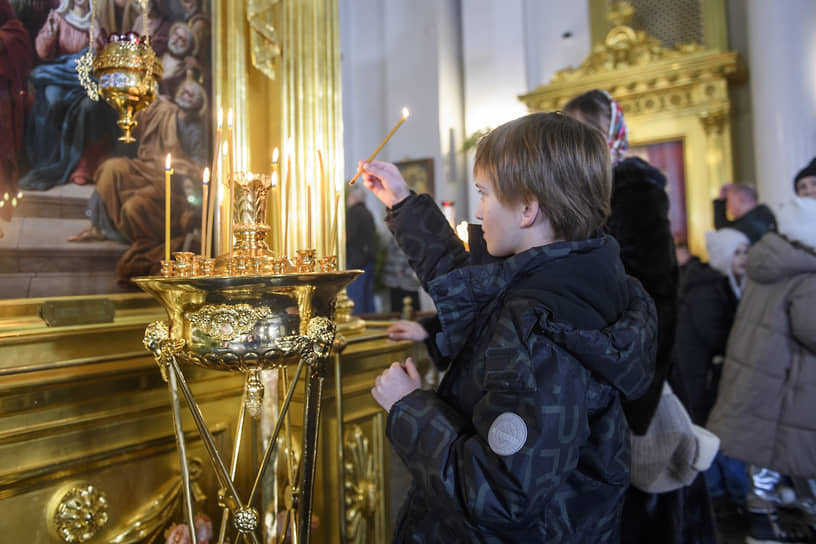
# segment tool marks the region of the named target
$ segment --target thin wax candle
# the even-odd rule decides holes
[[[367,164],[372,161],[378,153],[390,139],[397,130],[409,116],[409,111],[405,106],[402,110],[402,116],[401,118],[387,135],[366,161]],[[362,172],[362,168],[358,168],[356,173],[348,184],[353,185]]]
[[[166,157],[165,178],[165,261],[170,261],[171,226],[171,180],[173,172],[171,165],[171,155],[169,152]]]

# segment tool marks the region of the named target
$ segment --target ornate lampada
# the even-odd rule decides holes
[[[278,536],[290,532],[292,542],[309,542],[311,526],[312,498],[323,382],[328,373],[329,357],[343,342],[335,338],[335,305],[337,294],[362,271],[313,270],[315,265],[299,260],[297,266],[285,267],[295,273],[281,273],[281,257],[275,258],[262,240],[269,227],[264,221],[270,177],[239,172],[233,179],[234,243],[231,254],[201,261],[190,253],[176,253],[174,272],[163,276],[136,278],[135,283],[162,303],[170,319],[149,325],[143,344],[152,351],[169,388],[185,496],[186,514],[185,521],[195,535],[189,472],[180,414],[179,389],[185,398],[220,485],[220,502],[224,512],[218,543],[223,544],[228,520],[246,542],[262,542],[259,532],[263,511],[257,508],[266,469],[276,463],[289,466],[284,500],[272,502],[285,505],[286,516],[272,516],[281,520],[274,529]],[[214,370],[243,373],[245,386],[231,459],[225,464],[203,419],[183,373],[183,365],[194,365]],[[259,417],[264,391],[262,370],[277,369],[286,392],[251,490],[242,496],[234,482],[244,417]],[[298,452],[291,433],[289,407],[295,394],[303,393],[302,450]]]
[[[125,142],[135,141],[131,134],[132,130],[136,125],[135,115],[152,103],[158,93],[157,89],[163,70],[162,65],[151,45],[148,27],[148,9],[147,0],[139,0],[143,19],[143,36],[133,32],[122,34],[110,34],[105,41],[105,45],[98,54],[94,56],[94,45],[96,41],[94,35],[94,23],[89,26],[88,49],[77,62],[76,68],[79,80],[90,98],[96,102],[101,95],[119,114],[120,118],[117,123],[124,133],[118,140]],[[91,2],[91,20],[95,21],[95,2]],[[91,78],[91,74],[98,79],[98,83]]]
[[[136,125],[135,115],[152,103],[157,94],[157,81],[161,79],[163,67],[150,44],[149,38],[133,33],[127,34],[113,34],[109,36],[105,46],[93,61],[93,73],[98,80],[99,94],[118,112],[120,117],[117,124],[123,132],[119,140],[125,142],[136,141],[130,134]]]

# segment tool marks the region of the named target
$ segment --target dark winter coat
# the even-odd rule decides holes
[[[682,382],[685,393],[684,402],[693,422],[703,427],[715,401],[729,332],[734,319],[738,300],[726,276],[696,258],[692,258],[687,264],[679,295],[677,327],[674,353],[676,374]]]
[[[369,264],[375,262],[377,249],[377,234],[373,216],[363,202],[358,202],[348,208],[346,214],[346,256],[348,269],[363,269]]]
[[[751,244],[756,243],[766,232],[776,231],[776,220],[774,214],[766,205],[762,204],[758,205],[738,219],[732,221],[727,218],[727,208],[725,199],[715,199],[713,203],[714,223],[715,229],[732,228],[741,231],[748,237]]]
[[[634,157],[622,161],[616,165],[613,171],[613,186],[610,217],[606,229],[620,244],[622,260],[626,273],[638,279],[654,301],[657,310],[658,328],[658,343],[655,375],[647,392],[637,400],[624,402],[624,410],[631,429],[638,436],[645,433],[657,407],[663,385],[671,366],[676,317],[677,289],[677,265],[673,237],[669,220],[669,203],[665,188],[665,177],[655,168],[639,158]]]
[[[430,196],[413,196],[387,215],[387,223],[435,302],[442,327],[436,343],[452,362],[437,392],[417,390],[393,405],[387,421],[387,436],[414,478],[395,529],[394,542],[446,543],[465,542],[617,542],[623,495],[628,485],[630,457],[629,434],[619,398],[635,397],[645,390],[652,378],[656,337],[654,305],[638,282],[624,274],[616,241],[606,235],[579,242],[562,242],[534,248],[493,264],[469,266],[467,254]],[[517,452],[500,455],[491,431],[499,416],[514,414],[527,433]]]

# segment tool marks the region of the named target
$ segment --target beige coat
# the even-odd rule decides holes
[[[816,478],[816,253],[810,248],[793,244],[778,234],[769,233],[750,250],[747,269],[748,278],[729,338],[724,368],[716,404],[706,425],[721,438],[721,448],[727,455],[792,476]]]

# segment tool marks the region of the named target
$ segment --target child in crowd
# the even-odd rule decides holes
[[[750,241],[744,232],[729,228],[706,232],[706,244],[709,260],[707,265],[695,257],[688,261],[679,292],[678,316],[674,350],[675,370],[685,390],[686,407],[693,422],[703,427],[716,399],[728,337],[742,290]],[[750,486],[744,462],[726,456],[720,452],[705,476],[717,516],[723,519],[738,512],[744,505]]]
[[[442,329],[435,342],[451,363],[438,391],[423,390],[412,360],[394,364],[377,378],[371,394],[388,413],[386,435],[414,478],[395,529],[394,542],[618,542],[622,500],[629,481],[629,438],[620,398],[635,398],[648,388],[654,368],[656,324],[654,304],[637,281],[625,275],[615,240],[599,232],[609,213],[611,180],[607,144],[597,131],[559,114],[531,114],[498,127],[479,142],[473,174],[481,197],[476,217],[481,220],[488,253],[505,260],[472,266],[462,244],[430,196],[411,193],[394,165],[382,162],[361,163],[366,186],[388,207],[386,222],[435,303]]]

